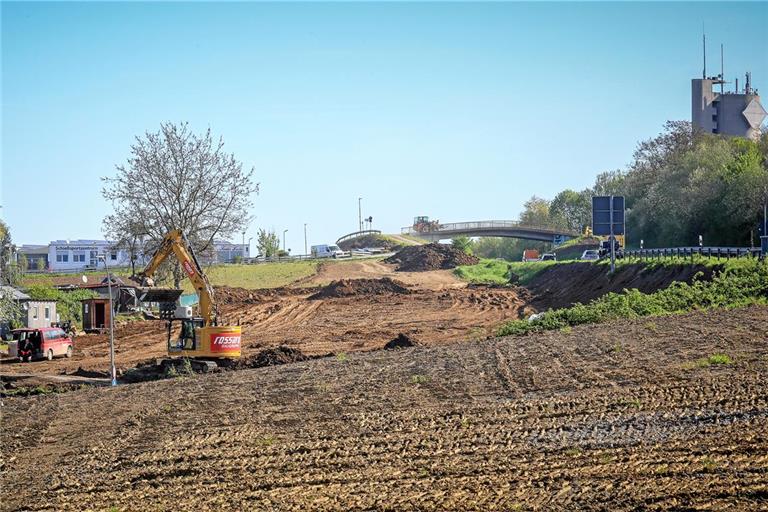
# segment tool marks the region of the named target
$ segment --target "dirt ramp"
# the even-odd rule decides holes
[[[472,265],[478,263],[479,259],[456,248],[451,245],[433,243],[424,245],[405,247],[389,258],[384,262],[398,265],[396,271],[412,272],[451,269],[461,265]]]
[[[719,272],[720,267],[708,267],[701,265],[685,265],[649,266],[643,263],[620,265],[614,274],[610,274],[608,266],[589,263],[566,263],[547,267],[534,277],[525,287],[533,294],[532,305],[538,310],[567,307],[575,303],[586,303],[610,292],[620,292],[625,289],[637,289],[644,293],[651,293],[667,287],[675,281],[691,283],[697,273],[701,272],[700,280],[711,280],[715,272]]]
[[[330,298],[336,298],[365,295],[407,294],[411,293],[404,283],[385,277],[378,279],[345,279],[334,281],[328,285],[323,287],[316,293],[309,297],[310,300],[316,300]]]

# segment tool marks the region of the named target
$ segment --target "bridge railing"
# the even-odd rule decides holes
[[[557,229],[550,226],[541,226],[522,223],[518,221],[491,220],[485,221],[450,223],[439,224],[436,229],[425,231],[414,230],[413,226],[403,227],[400,233],[415,235],[433,233],[463,231],[501,229],[528,229],[547,232],[554,234],[567,234],[570,236],[578,236],[577,234],[569,233],[563,230]]]
[[[337,245],[344,241],[364,236],[373,235],[380,235],[382,231],[378,230],[364,230],[362,231],[354,232],[343,236],[336,240]]]

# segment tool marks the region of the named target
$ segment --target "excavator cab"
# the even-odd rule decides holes
[[[194,351],[198,349],[198,343],[197,334],[198,330],[204,326],[204,320],[201,318],[184,318],[179,320],[181,321],[181,326],[178,337],[173,337],[173,320],[168,320],[168,349],[169,353],[175,353],[187,351]]]

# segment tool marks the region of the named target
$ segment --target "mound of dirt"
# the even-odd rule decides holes
[[[299,289],[282,287],[278,288],[256,289],[248,289],[236,287],[218,286],[215,289],[215,297],[217,302],[221,304],[258,304],[278,298],[286,296],[307,293],[307,289]]]
[[[421,345],[420,343],[404,334],[400,333],[397,337],[387,343],[383,348],[387,350],[412,347]]]
[[[676,265],[649,267],[642,263],[631,264],[618,266],[615,273],[611,276],[608,266],[582,262],[576,262],[549,266],[533,277],[526,286],[534,296],[532,305],[539,310],[568,307],[575,303],[586,303],[610,292],[620,292],[625,289],[637,289],[644,293],[651,293],[667,287],[675,281],[691,283],[698,272],[702,273],[700,280],[711,280],[714,273],[720,271],[720,267],[708,267],[701,265]]]
[[[310,359],[299,350],[286,346],[281,345],[275,348],[263,350],[254,356],[240,359],[231,369],[257,368],[292,363]]]
[[[343,241],[338,244],[342,250],[347,251],[355,249],[372,248],[381,248],[387,250],[387,251],[399,249],[402,245],[388,237],[380,235],[368,235]]]
[[[329,285],[323,287],[316,293],[307,298],[311,300],[315,300],[329,298],[336,298],[363,295],[407,294],[411,292],[404,283],[387,277],[377,279],[344,279],[331,282]]]
[[[396,271],[405,271],[409,272],[420,271],[426,271],[444,269],[451,269],[461,265],[472,265],[478,263],[479,259],[460,250],[450,245],[444,244],[432,243],[430,244],[405,247],[389,258],[383,261],[387,263],[392,263],[397,265]]]

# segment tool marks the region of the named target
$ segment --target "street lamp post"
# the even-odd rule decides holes
[[[106,254],[102,256],[107,274],[110,314],[110,323],[109,327],[110,331],[110,355],[111,377],[111,386],[117,386],[115,361],[114,342],[114,312],[113,299],[111,285],[111,276],[108,267]]]
[[[287,251],[286,250],[285,235],[288,230],[289,229],[285,229],[283,232],[283,252]]]
[[[305,256],[308,254],[307,249],[307,223],[304,223],[304,244],[305,250],[304,252]]]
[[[361,203],[362,197],[359,197],[358,200],[358,204],[359,224],[359,231],[363,231],[362,224],[361,205]]]

